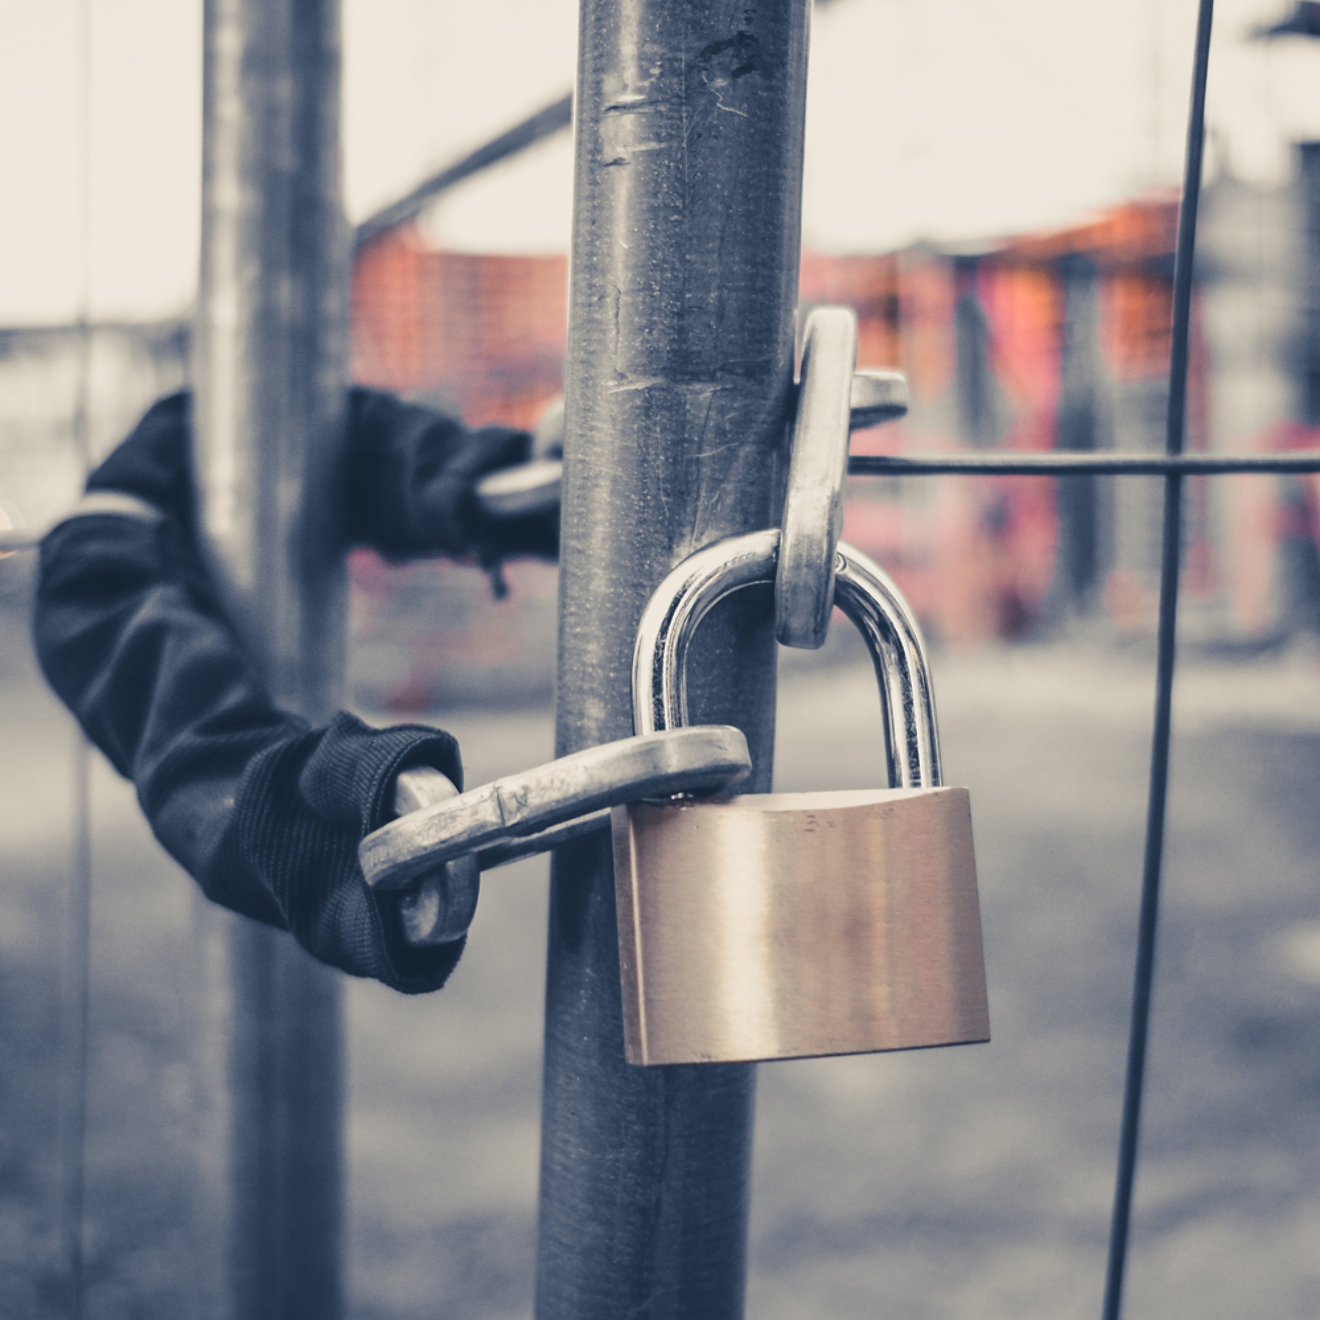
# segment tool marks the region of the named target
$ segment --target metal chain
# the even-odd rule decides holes
[[[841,533],[851,425],[851,398],[856,359],[858,330],[855,313],[848,307],[817,307],[807,319],[776,570],[775,591],[776,636],[783,645],[807,649],[818,649],[826,640],[834,599],[835,557]]]

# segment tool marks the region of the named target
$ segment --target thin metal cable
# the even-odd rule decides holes
[[[61,1051],[61,1214],[68,1296],[68,1314],[76,1320],[82,1316],[84,1260],[84,1226],[89,1019],[89,980],[91,916],[90,756],[86,740],[79,734],[73,747],[73,832],[69,906],[63,972]]]
[[[848,467],[849,475],[1025,475],[1029,476],[1126,475],[1162,476],[1261,473],[1300,473],[1320,471],[1320,450],[1296,450],[1287,452],[1261,453],[1168,454],[1131,452],[1096,453],[1069,451],[1025,452],[991,452],[909,456],[873,455],[851,455]]]
[[[1067,451],[1021,452],[1006,451],[911,455],[851,455],[847,471],[853,476],[1011,475],[1056,478],[1081,475],[1166,477],[1175,474],[1202,476],[1241,474],[1296,474],[1320,472],[1320,450],[1302,449],[1283,452],[1166,454],[1123,451],[1102,453]],[[0,528],[0,554],[35,550],[40,542],[41,530]]]
[[[67,1314],[74,1320],[81,1320],[83,1295],[91,921],[90,747],[79,732],[72,749],[72,856],[62,976],[60,1063],[60,1214],[68,1297]],[[80,0],[78,8],[76,70],[80,101],[75,156],[78,236],[76,245],[77,287],[75,392],[71,422],[72,441],[77,461],[84,474],[90,467],[91,352],[90,303],[90,253],[91,65],[90,0]]]
[[[1157,682],[1140,914],[1124,1099],[1103,1308],[1103,1320],[1117,1320],[1120,1316],[1138,1146],[1154,970],[1167,795],[1181,541],[1181,472],[1171,471],[1165,479],[1157,664]],[[1166,437],[1166,454],[1181,455],[1185,441],[1191,305],[1196,229],[1202,169],[1205,100],[1214,0],[1200,0],[1195,50],[1184,179],[1175,262],[1170,377]]]

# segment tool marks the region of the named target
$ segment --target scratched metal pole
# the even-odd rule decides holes
[[[635,629],[648,596],[672,564],[709,541],[776,524],[791,373],[798,259],[808,0],[583,0],[576,106],[576,186],[566,385],[567,421],[561,564],[557,741],[560,754],[632,733],[630,666]],[[624,1063],[613,880],[607,837],[596,836],[559,852],[553,872],[548,961],[537,1310],[540,1320],[615,1320],[622,1315],[710,1320],[743,1315],[754,1070],[748,1065],[640,1069]],[[690,670],[693,719],[737,723],[748,735],[756,767],[753,788],[768,788],[773,725],[774,649],[770,595],[728,601],[703,629]]]
[[[338,706],[342,685],[344,575],[335,522],[335,468],[347,379],[347,232],[339,201],[339,0],[207,0],[205,14],[203,249],[194,377],[197,480],[207,547],[231,613],[276,702],[320,722]],[[341,1312],[341,1010],[335,974],[311,961],[288,936],[209,907],[200,917],[209,993],[201,1048],[205,1212],[198,1237],[205,1314],[224,1320],[334,1320]]]

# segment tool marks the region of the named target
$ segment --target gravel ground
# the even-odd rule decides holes
[[[1055,646],[936,657],[947,778],[972,788],[994,1035],[988,1047],[766,1065],[760,1070],[748,1314],[758,1320],[808,1316],[1057,1320],[1098,1316],[1119,1116],[1139,881],[1153,669],[1149,655],[1109,648]],[[1320,1313],[1320,818],[1320,657],[1302,650],[1238,665],[1190,657],[1180,675],[1164,914],[1127,1316],[1308,1319]],[[536,860],[489,875],[467,956],[442,995],[410,1001],[368,983],[347,985],[350,1067],[348,1275],[352,1320],[527,1317],[533,1264],[546,867]],[[94,912],[87,1157],[87,1320],[141,1320],[189,1315],[186,1222],[194,1106],[189,1046],[195,950],[191,890],[147,836],[128,789],[93,761]],[[16,610],[0,610],[0,1179],[0,1318],[44,1320],[63,1311],[59,1188],[61,962],[66,945],[73,733],[34,675]],[[872,679],[845,644],[824,667],[788,665],[780,704],[779,787],[859,786],[880,780]],[[552,744],[549,712],[469,707],[444,720],[462,739],[471,783],[547,758]]]

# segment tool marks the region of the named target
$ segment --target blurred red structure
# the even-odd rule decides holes
[[[801,303],[845,303],[859,315],[859,364],[902,368],[909,377],[913,405],[905,420],[854,437],[855,452],[921,453],[970,449],[1159,449],[1163,436],[1177,197],[1166,196],[1120,205],[1077,227],[1008,241],[971,253],[922,248],[872,256],[803,255]],[[1122,630],[1142,630],[1154,616],[1160,483],[1118,478],[1005,477],[861,479],[853,483],[844,534],[894,573],[936,640],[1025,637],[1087,615]],[[561,389],[568,271],[564,257],[484,255],[435,250],[411,220],[373,239],[358,252],[353,285],[354,366],[356,379],[448,402],[471,421],[501,420],[530,427]],[[1188,482],[1187,604],[1217,613],[1222,627],[1259,635],[1278,621],[1269,605],[1281,546],[1315,540],[1317,481],[1301,479],[1285,489],[1248,482],[1213,503],[1208,483]],[[1217,294],[1213,282],[1198,293],[1189,404],[1189,446],[1259,448],[1320,443],[1313,430],[1281,422],[1253,435],[1212,435],[1214,395],[1204,302]],[[382,597],[393,587],[361,564],[356,574]],[[550,591],[552,578],[541,578],[533,590]]]
[[[562,392],[562,361],[566,330],[567,259],[562,256],[495,256],[441,251],[428,246],[410,220],[370,241],[356,254],[352,290],[353,371],[355,380],[408,394],[426,392],[449,397],[468,421],[533,426],[547,402]]]

